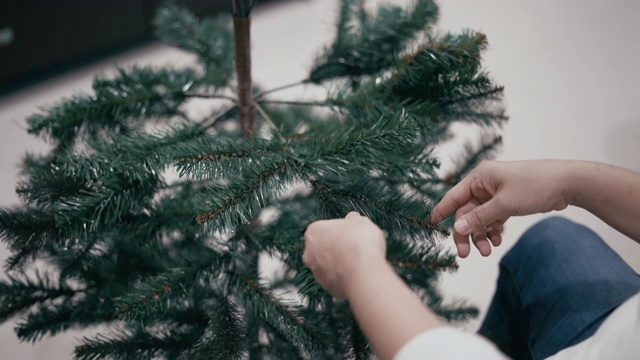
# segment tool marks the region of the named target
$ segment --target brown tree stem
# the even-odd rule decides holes
[[[244,18],[234,18],[233,23],[235,39],[236,72],[238,84],[238,97],[240,112],[240,121],[242,132],[245,137],[249,137],[254,133],[257,128],[257,119],[252,87],[251,60],[250,33],[251,16]]]

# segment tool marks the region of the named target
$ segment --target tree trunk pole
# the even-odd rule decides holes
[[[235,41],[235,47],[236,73],[238,84],[238,96],[240,112],[240,122],[242,131],[245,138],[251,137],[257,128],[257,118],[252,86],[251,59],[250,34],[251,17],[246,17],[242,18],[234,17],[233,22]]]
[[[236,0],[232,0],[233,10],[233,22],[235,46],[235,60],[236,74],[238,85],[238,97],[241,129],[244,137],[251,138],[257,129],[257,113],[256,109],[252,83],[250,33],[251,19],[249,14],[237,10],[242,7],[236,6]],[[247,336],[249,359],[257,359],[261,358],[260,345],[258,318],[248,313],[246,322],[247,326]],[[255,248],[249,247],[246,250],[249,260],[247,266],[244,270],[253,278],[258,278],[259,253]],[[251,227],[257,226],[257,217],[251,220]]]

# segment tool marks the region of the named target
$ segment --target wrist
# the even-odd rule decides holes
[[[389,264],[383,256],[372,256],[374,255],[358,257],[352,262],[346,273],[343,274],[342,279],[342,285],[347,299],[350,300],[358,290],[360,284],[372,281],[372,279],[376,279],[388,272],[393,272],[393,270]]]
[[[581,191],[582,187],[581,184],[585,181],[584,176],[585,172],[588,172],[590,167],[594,166],[594,163],[583,161],[570,161],[563,168],[563,173],[561,177],[561,184],[560,188],[564,198],[568,205],[581,207],[582,196]]]

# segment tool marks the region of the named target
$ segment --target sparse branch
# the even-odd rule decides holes
[[[291,88],[298,86],[309,84],[312,82],[306,78],[305,80],[299,81],[274,88],[264,91],[260,93],[255,96],[255,100],[258,100],[267,95],[272,93]]]
[[[207,119],[203,120],[200,124],[203,129],[206,129],[214,127],[219,122],[226,120],[227,117],[231,115],[234,111],[238,109],[238,106],[232,106],[218,115],[212,117]]]
[[[337,100],[315,101],[299,101],[277,100],[262,100],[257,103],[264,104],[271,104],[288,105],[311,106],[318,106],[322,107],[339,105],[341,103]]]
[[[481,91],[451,99],[444,102],[440,105],[449,106],[458,103],[467,102],[479,99],[485,99],[493,97],[497,97],[501,96],[504,90],[504,86],[497,86]]]
[[[275,129],[277,130],[277,126],[275,125],[270,117],[265,111],[259,103],[256,103],[256,107],[258,111],[265,121]],[[281,139],[284,140],[284,137],[283,139],[281,135]]]
[[[221,99],[231,101],[235,103],[237,103],[237,99],[230,96],[215,94],[194,93],[187,92],[183,94],[187,97],[196,98],[217,99]]]

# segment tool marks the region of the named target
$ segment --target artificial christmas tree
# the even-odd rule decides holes
[[[477,310],[460,303],[445,303],[435,287],[439,272],[456,269],[455,257],[437,248],[450,224],[429,224],[429,207],[478,162],[490,156],[501,140],[495,130],[506,118],[500,104],[502,87],[494,85],[481,66],[481,53],[487,46],[485,35],[469,31],[458,35],[433,35],[430,30],[438,15],[432,0],[418,0],[408,9],[387,5],[367,14],[361,1],[342,0],[335,40],[318,56],[307,79],[285,87],[323,85],[330,89],[326,98],[318,101],[275,100],[270,97],[281,88],[264,91],[251,82],[250,13],[256,0],[226,0],[232,17],[200,20],[170,3],[159,13],[156,22],[160,39],[198,55],[199,65],[186,69],[136,67],[120,70],[113,78],[97,78],[93,83],[94,94],[81,94],[53,105],[28,119],[30,132],[53,140],[50,154],[25,156],[17,191],[24,203],[0,212],[0,234],[14,255],[5,261],[9,279],[0,283],[0,321],[18,317],[17,337],[29,342],[73,328],[108,325],[109,332],[81,340],[74,353],[77,359],[117,358],[226,359],[246,358],[367,358],[371,351],[346,303],[333,300],[315,281],[302,261],[304,227],[316,219],[341,217],[356,209],[388,232],[388,258],[403,279],[438,313],[451,322],[474,316]],[[440,178],[432,149],[452,136],[450,126],[457,122],[475,123],[484,129],[482,142],[462,152],[456,170]],[[192,98],[206,99],[219,106],[218,111],[203,119],[193,119],[186,110]],[[259,273],[260,259],[264,254],[281,260],[283,268],[274,279]]]

